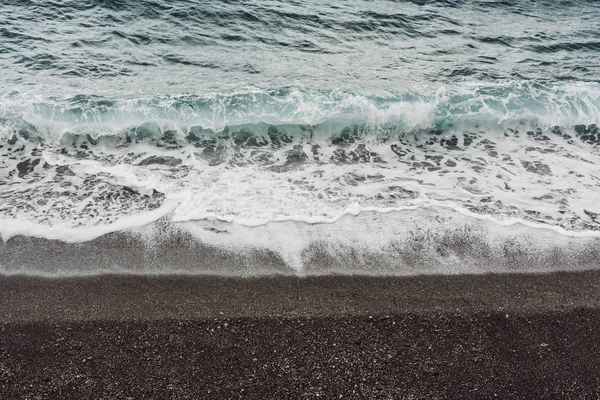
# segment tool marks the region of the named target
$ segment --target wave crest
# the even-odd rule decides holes
[[[7,140],[14,136],[26,139],[36,138],[52,143],[58,143],[68,135],[88,135],[95,139],[104,136],[125,136],[149,126],[163,134],[171,130],[179,138],[185,138],[194,128],[219,134],[232,126],[257,125],[291,125],[319,127],[327,134],[356,125],[369,133],[402,132],[432,129],[446,129],[460,124],[467,130],[485,126],[500,126],[506,129],[522,127],[549,129],[553,127],[572,128],[578,125],[592,125],[600,122],[600,84],[549,86],[533,83],[499,86],[479,86],[441,89],[432,93],[419,93],[414,91],[367,94],[358,92],[313,90],[291,87],[268,91],[243,92],[230,94],[218,93],[119,100],[83,95],[62,99],[32,100],[13,95],[0,106],[0,138]]]

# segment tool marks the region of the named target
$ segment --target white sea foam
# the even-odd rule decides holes
[[[388,142],[364,141],[340,148],[317,138],[308,143],[301,138],[283,148],[274,150],[225,148],[223,158],[234,161],[210,165],[194,147],[166,150],[152,146],[136,145],[128,153],[136,155],[134,160],[122,150],[99,146],[94,149],[94,157],[80,158],[49,149],[41,154],[42,161],[35,168],[37,178],[16,178],[16,160],[5,159],[3,167],[8,184],[3,190],[4,215],[56,225],[74,226],[104,223],[158,207],[160,197],[146,204],[143,199],[156,192],[172,202],[173,221],[212,219],[247,225],[260,225],[270,222],[294,220],[309,223],[332,222],[347,214],[355,215],[363,210],[390,210],[434,206],[468,210],[474,215],[488,216],[499,221],[526,220],[537,224],[561,227],[565,232],[597,230],[593,214],[598,212],[596,201],[600,192],[600,167],[597,148],[547,133],[551,138],[540,141],[538,136],[530,136],[525,133],[507,137],[504,132],[489,131],[474,138],[468,149],[447,149],[437,144],[433,148],[418,144],[430,139],[407,139],[394,143],[398,156]],[[140,163],[151,156],[182,160],[177,167]],[[58,167],[69,167],[72,175],[61,176],[61,185],[41,166],[45,163],[51,171]],[[124,187],[135,193],[135,197],[107,198],[111,191]],[[286,162],[292,148],[307,158],[300,164]],[[454,136],[449,130],[437,139],[444,140]],[[95,211],[86,215],[83,207]],[[261,161],[260,157],[268,157],[268,164]]]
[[[134,215],[124,216],[109,224],[100,224],[92,226],[87,226],[73,227],[66,224],[62,224],[58,223],[51,226],[43,224],[27,219],[5,218],[5,217],[0,218],[0,238],[5,241],[9,240],[12,237],[20,235],[25,236],[74,243],[79,243],[92,240],[112,232],[125,231],[143,227],[171,214],[177,202],[167,201],[159,208]]]

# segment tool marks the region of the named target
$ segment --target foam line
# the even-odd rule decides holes
[[[344,218],[357,216],[367,213],[381,214],[400,213],[408,211],[423,210],[438,208],[450,209],[470,218],[490,222],[498,226],[507,227],[520,225],[524,227],[542,230],[551,231],[566,237],[577,238],[600,238],[600,231],[571,231],[558,226],[533,222],[517,218],[499,219],[491,215],[478,214],[464,208],[431,200],[426,204],[393,208],[361,207],[357,204],[353,205],[344,211],[331,218],[294,216],[286,217],[279,217],[268,220],[246,220],[206,213],[201,217],[187,217],[177,216],[175,212],[178,204],[177,200],[167,200],[160,208],[135,215],[124,217],[111,224],[79,227],[70,227],[50,226],[28,221],[6,218],[0,219],[0,237],[5,241],[14,236],[21,235],[47,239],[53,239],[72,243],[92,240],[108,233],[138,228],[152,223],[161,218],[168,216],[171,221],[175,223],[199,221],[216,221],[251,228],[263,227],[272,224],[292,222],[309,225],[334,224]]]
[[[6,218],[0,218],[0,237],[5,241],[15,236],[20,235],[46,239],[51,239],[72,243],[89,241],[109,233],[116,232],[141,227],[154,222],[161,218],[171,214],[177,205],[175,201],[167,200],[161,207],[156,209],[135,215],[125,216],[110,224],[101,224],[94,226],[73,227],[57,226],[49,226],[38,223],[20,219]]]

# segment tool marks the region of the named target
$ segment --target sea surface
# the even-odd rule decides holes
[[[527,237],[514,254],[530,249],[534,234],[522,234],[523,227],[569,238],[596,238],[600,233],[600,1],[383,0],[365,1],[267,1],[99,0],[89,1],[5,0],[0,3],[0,233],[3,243],[18,235],[74,242],[90,241],[111,232],[134,230],[161,221],[213,235],[221,245],[234,243],[262,247],[271,247],[297,271],[306,268],[309,242],[353,238],[353,245],[376,242],[385,250],[398,227],[414,241],[442,240],[418,234],[460,226],[470,239],[490,236],[495,227],[519,230],[502,233],[502,255],[515,237]],[[452,259],[438,250],[437,258]],[[556,240],[542,235],[548,244]]]

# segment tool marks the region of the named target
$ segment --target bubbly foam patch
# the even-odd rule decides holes
[[[343,215],[369,210],[381,211],[437,205],[462,209],[501,220],[514,218],[562,227],[567,230],[591,231],[600,229],[596,200],[600,189],[598,145],[584,142],[575,130],[526,131],[485,128],[475,132],[461,127],[430,133],[404,133],[383,139],[349,129],[336,136],[327,136],[316,127],[300,130],[296,127],[259,126],[225,132],[219,137],[197,137],[190,143],[155,141],[115,145],[111,143],[92,143],[84,137],[77,137],[69,146],[49,147],[20,140],[4,146],[0,168],[3,189],[0,195],[0,214],[4,217],[31,221],[51,226],[88,226],[109,224],[125,216],[145,213],[160,208],[167,199],[175,203],[173,221],[213,219],[249,225],[290,220],[312,223],[333,222]]]

